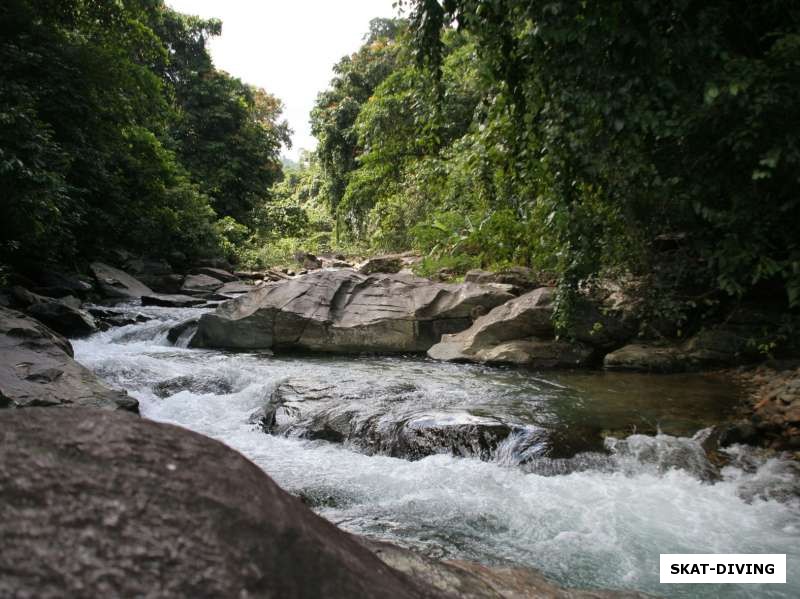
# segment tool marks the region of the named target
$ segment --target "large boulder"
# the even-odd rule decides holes
[[[72,348],[68,341],[38,322],[16,311],[0,308],[0,407],[61,406],[92,406],[115,410],[119,409],[138,411],[138,402],[123,392],[111,390],[99,382],[95,375],[74,360]]]
[[[605,356],[603,363],[604,367],[609,370],[617,370],[662,373],[672,373],[687,370],[687,363],[685,355],[675,345],[660,344],[632,343],[610,353]]]
[[[67,274],[43,268],[31,274],[31,277],[36,284],[32,289],[38,294],[49,297],[62,298],[68,296],[84,297],[93,290],[93,286],[76,274]]]
[[[98,327],[92,315],[70,304],[69,299],[53,299],[36,294],[17,286],[12,289],[15,307],[40,321],[58,333],[71,337],[78,337],[88,335],[96,332]]]
[[[500,418],[475,415],[465,411],[437,411],[393,414],[367,400],[358,400],[336,392],[334,388],[310,385],[304,381],[291,379],[279,384],[263,407],[252,414],[251,421],[259,424],[266,433],[283,436],[342,443],[371,455],[378,454],[413,460],[437,454],[490,459],[501,442],[514,432],[522,433],[523,426],[503,422]],[[398,390],[397,402],[403,401],[403,390]]]
[[[552,322],[554,290],[548,287],[541,287],[497,307],[477,319],[470,328],[460,333],[443,336],[441,342],[430,348],[428,352],[429,357],[439,360],[523,365],[539,368],[573,367],[587,365],[594,353],[591,347],[582,343],[569,343],[553,339],[554,330]]]
[[[158,294],[180,294],[185,277],[181,274],[172,274],[150,275],[139,275],[140,280]]]
[[[100,262],[95,262],[90,265],[90,269],[95,277],[102,293],[109,298],[120,299],[137,299],[144,295],[152,295],[154,292],[145,284],[123,271]]]
[[[206,274],[195,274],[186,276],[183,285],[181,289],[181,293],[189,295],[198,295],[203,296],[215,292],[225,284],[221,280]]]
[[[389,567],[354,538],[308,510],[300,501],[284,492],[258,467],[222,443],[181,428],[138,418],[132,415],[87,409],[72,410],[56,415],[50,409],[0,413],[0,504],[4,507],[0,536],[7,540],[0,555],[0,596],[52,598],[68,596],[107,597],[250,597],[403,598],[438,597],[445,594]]]
[[[349,270],[318,271],[297,279],[259,288],[244,296],[220,305],[214,314],[204,314],[190,345],[197,347],[211,347],[237,349],[299,349],[333,352],[424,352],[439,340],[442,334],[463,330],[471,324],[471,316],[476,310],[485,311],[512,299],[511,295],[495,288],[473,284],[443,284],[406,274],[366,276]]]

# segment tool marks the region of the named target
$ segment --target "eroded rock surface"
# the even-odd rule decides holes
[[[433,346],[428,352],[429,357],[439,360],[523,365],[538,368],[562,368],[583,366],[589,363],[595,353],[591,346],[579,342],[571,343],[555,340],[552,322],[554,290],[543,286],[495,308],[477,319],[470,328],[460,333],[443,336],[441,342]]]
[[[138,402],[123,392],[109,389],[98,381],[95,375],[74,360],[72,348],[68,341],[35,320],[15,311],[0,308],[0,407],[63,406],[92,406],[115,410],[138,411]]]
[[[297,279],[260,288],[240,298],[223,304],[212,314],[202,315],[197,333],[192,339],[191,346],[242,349],[299,349],[334,352],[424,352],[440,339],[442,334],[463,330],[471,324],[474,309],[488,310],[513,298],[507,292],[490,287],[473,284],[456,285],[436,283],[411,275],[365,275],[349,270],[315,272]]]
[[[5,511],[0,523],[0,537],[7,540],[0,555],[0,597],[249,597],[408,598],[444,596],[442,592],[390,568],[352,537],[311,512],[300,501],[284,492],[255,465],[223,444],[184,429],[141,419],[132,415],[80,408],[54,414],[51,409],[0,412],[0,503]]]

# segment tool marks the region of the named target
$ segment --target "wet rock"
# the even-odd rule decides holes
[[[72,305],[67,301],[48,298],[28,291],[20,287],[14,287],[11,292],[15,301],[15,306],[34,318],[42,322],[58,333],[71,337],[80,337],[94,333],[98,327],[93,317],[88,313]]]
[[[236,281],[237,277],[233,273],[219,268],[205,267],[199,267],[194,269],[193,269],[191,274],[200,274],[207,275],[224,283]]]
[[[380,541],[362,538],[360,542],[391,567],[454,597],[466,599],[510,598],[525,599],[646,599],[647,595],[631,591],[585,590],[558,587],[537,571],[532,569],[495,566],[491,567],[466,561],[438,561],[401,547]]]
[[[440,596],[441,592],[390,568],[353,538],[306,508],[301,501],[282,491],[261,469],[226,445],[190,431],[125,414],[86,409],[67,410],[55,417],[51,409],[0,413],[0,504],[4,506],[0,537],[13,540],[0,553],[0,595],[20,597],[238,597],[415,598]],[[31,556],[37,556],[47,567],[31,567]]]
[[[260,424],[266,433],[348,444],[368,454],[377,454],[414,460],[437,454],[490,459],[499,445],[518,427],[495,418],[473,415],[466,412],[417,412],[406,415],[393,416],[374,406],[366,405],[362,398],[337,395],[335,386],[313,386],[295,380],[282,383],[274,390],[265,406],[252,415],[251,421]],[[413,386],[397,390],[396,401],[415,390]]]
[[[183,308],[197,306],[205,303],[205,299],[178,294],[176,295],[166,295],[158,294],[156,295],[144,295],[141,299],[143,306],[157,306],[177,308]]]
[[[102,330],[106,330],[111,327],[118,327],[132,325],[150,321],[153,318],[141,313],[135,313],[104,308],[92,307],[87,310],[95,319]]]
[[[183,391],[188,391],[195,394],[212,394],[216,395],[233,393],[233,388],[230,382],[221,378],[201,375],[197,376],[181,376],[159,382],[153,385],[153,393],[160,398],[165,398],[176,394]]]
[[[74,360],[72,348],[68,341],[38,322],[18,312],[0,308],[0,405],[8,407],[55,406],[94,406],[114,410],[138,411],[138,402],[123,392],[111,390],[99,382],[95,375]]]
[[[553,288],[543,287],[527,293],[495,308],[486,314],[477,318],[469,329],[453,335],[443,335],[441,342],[430,348],[428,352],[429,357],[439,360],[524,365],[540,368],[559,368],[585,366],[593,359],[594,351],[590,346],[580,343],[569,343],[553,339],[552,310]]]
[[[500,290],[474,284],[442,284],[406,274],[365,276],[349,270],[314,272],[302,278],[259,288],[244,296],[220,305],[215,313],[203,315],[197,333],[190,344],[194,347],[214,347],[238,349],[300,349],[333,352],[424,352],[440,339],[442,334],[462,330],[470,324],[470,314],[476,306],[491,308],[508,301],[512,296]]]
[[[125,272],[100,262],[95,262],[90,265],[90,269],[95,277],[101,292],[107,297],[118,299],[137,299],[144,295],[153,295],[153,291],[143,283]]]
[[[202,295],[214,292],[224,285],[223,281],[205,274],[187,275],[180,292],[190,295]]]
[[[199,318],[193,318],[182,322],[170,328],[167,335],[168,341],[174,345],[185,345],[179,341],[185,340],[186,344],[188,344],[190,338],[196,332],[199,321]]]

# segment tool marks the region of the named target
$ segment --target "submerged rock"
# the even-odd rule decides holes
[[[411,275],[362,275],[350,270],[318,271],[297,279],[259,288],[242,297],[220,305],[215,313],[203,315],[191,345],[195,347],[211,347],[241,349],[300,349],[333,352],[424,352],[439,340],[442,334],[463,330],[471,324],[470,316],[475,308],[489,309],[508,301],[513,296],[501,290],[475,284],[441,284]]]
[[[771,447],[783,450],[800,450],[800,368],[795,371],[781,375],[776,380],[760,389],[757,396],[757,401],[754,407],[753,422],[759,434],[765,436]]]
[[[100,290],[106,297],[118,299],[137,299],[144,295],[152,295],[153,291],[145,284],[123,271],[100,262],[95,262],[90,265],[90,269],[97,280]]]
[[[138,402],[123,392],[109,389],[99,382],[95,375],[74,360],[72,348],[68,341],[38,322],[16,311],[0,308],[0,407],[63,406],[92,406],[115,410],[138,411]]]
[[[385,401],[399,403],[416,392],[412,384],[408,388],[386,389],[383,401],[366,401],[364,397],[338,395],[334,386],[312,386],[299,381],[291,380],[283,383],[274,390],[264,408],[253,414],[251,421],[259,423],[266,433],[346,444],[368,454],[379,454],[411,460],[416,460],[432,455],[441,454],[490,460],[498,447],[512,433],[526,428],[507,423],[498,418],[474,415],[465,411],[421,410],[391,412],[386,410]]]
[[[55,415],[50,410],[30,409],[26,413],[0,412],[0,502],[4,507],[0,536],[11,540],[0,553],[0,596],[51,598],[69,596],[126,597],[242,597],[415,598],[443,596],[440,591],[390,568],[352,537],[310,511],[300,501],[281,490],[262,470],[226,445],[179,427],[153,422],[130,415],[86,409],[72,410]],[[31,567],[32,555],[47,567]]]

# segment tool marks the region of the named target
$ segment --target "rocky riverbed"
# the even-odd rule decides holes
[[[182,425],[238,450],[316,512],[346,530],[378,541],[369,547],[394,568],[417,575],[408,592],[495,596],[516,580],[515,597],[560,592],[552,583],[574,587],[643,591],[666,596],[697,596],[658,584],[658,553],[719,552],[788,553],[790,569],[799,565],[800,513],[797,464],[779,452],[794,411],[784,389],[769,393],[770,453],[740,444],[743,429],[726,424],[740,419],[744,392],[726,379],[689,373],[664,375],[595,370],[629,340],[631,325],[621,304],[609,311],[586,305],[586,323],[604,322],[567,343],[554,337],[550,289],[516,280],[437,284],[404,272],[388,273],[343,269],[319,270],[298,279],[282,273],[258,284],[209,269],[181,278],[181,287],[157,291],[123,271],[100,264],[93,285],[116,297],[114,305],[31,298],[18,289],[11,298],[22,309],[51,300],[87,316],[93,328],[68,341],[18,312],[2,311],[4,360],[0,388],[5,405],[88,405],[139,410],[146,419]],[[794,596],[800,589],[791,585],[754,590],[762,596]],[[733,596],[752,596],[753,588],[728,587]],[[136,451],[123,443],[118,446],[120,457]],[[439,566],[442,557],[463,565]]]

